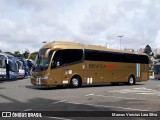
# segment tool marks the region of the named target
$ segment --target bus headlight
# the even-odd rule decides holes
[[[46,80],[49,78],[48,75],[46,75],[41,78],[41,79]]]

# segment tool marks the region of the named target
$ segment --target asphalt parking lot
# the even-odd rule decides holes
[[[80,119],[84,118],[88,120],[89,119],[105,119],[109,117],[113,119],[117,119],[117,117],[111,117],[114,113],[119,112],[126,113],[132,113],[134,112],[138,114],[142,112],[143,113],[148,113],[152,112],[155,113],[160,110],[160,80],[151,80],[143,82],[139,82],[133,86],[123,85],[123,84],[116,86],[112,86],[109,84],[93,86],[84,86],[80,88],[75,89],[66,87],[67,88],[59,88],[53,87],[47,88],[49,87],[35,86],[31,85],[29,77],[28,79],[9,81],[0,81],[0,111],[17,111],[22,112],[39,111],[43,111],[43,117],[51,119],[61,119],[65,120]],[[152,114],[152,116],[148,116],[132,117],[132,119],[159,119],[156,114]],[[128,117],[123,117],[118,116],[118,119],[128,119]]]

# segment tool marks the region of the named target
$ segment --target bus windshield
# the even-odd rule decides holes
[[[6,66],[5,62],[6,58],[5,56],[0,55],[0,68],[5,68]]]
[[[155,74],[160,74],[160,65],[156,65],[155,64],[154,69]]]
[[[18,69],[23,70],[24,70],[24,66],[22,62],[19,60],[17,61],[18,65]]]
[[[9,65],[10,71],[14,72],[18,72],[18,65],[16,59],[14,58],[9,57]]]
[[[43,52],[40,51],[40,53],[37,57],[37,61],[36,59],[35,63],[36,61],[35,66],[33,69],[33,71],[43,71],[48,69],[50,62],[53,52],[54,51],[50,51],[48,57],[47,58],[43,57],[45,53],[45,51],[46,51],[48,50],[46,48],[44,52],[43,50]],[[42,53],[43,53],[43,54],[42,55]]]

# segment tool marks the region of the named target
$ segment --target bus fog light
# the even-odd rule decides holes
[[[67,75],[72,74],[72,70],[68,70],[64,73]]]
[[[48,75],[46,75],[42,77],[42,79],[47,80],[48,79]]]

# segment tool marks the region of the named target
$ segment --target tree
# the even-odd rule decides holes
[[[13,55],[13,53],[11,52],[3,52],[7,54]]]
[[[27,59],[29,54],[29,52],[27,51],[23,52],[25,53],[20,53],[20,51],[14,51],[13,53],[11,52],[4,52],[6,53],[14,56],[15,57],[23,57]]]
[[[19,52],[21,51],[14,51],[14,52],[13,56],[18,57],[22,57],[23,55]]]
[[[148,54],[150,56],[154,56],[154,52],[153,54],[151,47],[148,45],[147,44],[144,50],[144,53]]]
[[[147,44],[144,50],[144,54],[145,52],[149,57],[149,59],[150,63],[154,63],[155,59],[154,58],[154,53],[152,51],[151,47],[148,45]]]
[[[26,50],[23,54],[24,58],[26,58],[27,59],[29,54],[28,50],[27,52]]]
[[[156,57],[156,59],[160,59],[160,54],[158,54],[154,57]]]

